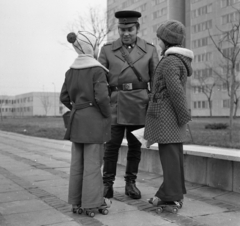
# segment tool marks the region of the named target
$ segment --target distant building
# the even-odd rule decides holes
[[[67,111],[66,107],[61,104],[63,103],[60,103],[59,98],[60,93],[54,92],[29,92],[31,93],[27,93],[14,96],[6,96],[4,95],[0,96],[0,112],[2,116],[14,117],[35,116],[60,116]]]
[[[193,116],[210,116],[209,106],[206,95],[203,92],[206,87],[202,84],[192,82],[199,76],[207,76],[211,79],[207,82],[212,83],[211,77],[213,77],[213,68],[220,57],[209,36],[208,29],[213,36],[218,31],[217,27],[223,30],[227,29],[232,20],[239,19],[235,11],[240,8],[240,0],[155,0],[107,0],[108,21],[112,21],[115,20],[115,26],[112,31],[108,34],[107,38],[108,42],[115,40],[119,37],[117,25],[118,21],[114,16],[114,12],[121,10],[135,10],[141,12],[142,16],[140,19],[140,31],[139,36],[156,46],[159,54],[161,50],[157,42],[156,31],[161,23],[169,19],[174,19],[182,22],[186,27],[186,35],[185,46],[193,50],[195,57],[193,63],[193,74],[187,85],[187,94],[189,107]],[[211,100],[213,116],[229,116],[230,108],[230,99],[227,93],[226,84],[221,80],[213,89]],[[240,73],[240,66],[238,62],[236,66],[237,73]],[[237,116],[240,116],[240,104],[238,104]],[[237,96],[240,97],[240,85],[237,91]],[[212,67],[206,66],[207,63],[211,63]],[[240,80],[240,74],[238,78]]]

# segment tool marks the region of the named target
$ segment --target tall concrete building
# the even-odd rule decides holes
[[[121,10],[135,10],[141,12],[140,24],[141,24],[139,36],[156,46],[159,54],[161,51],[157,43],[156,30],[161,23],[169,19],[174,19],[182,22],[186,27],[186,35],[185,46],[193,50],[195,57],[193,61],[193,74],[187,85],[187,94],[189,106],[191,110],[192,116],[218,116],[229,116],[230,108],[230,98],[227,89],[227,84],[222,80],[216,79],[216,73],[224,73],[220,63],[222,58],[211,40],[209,33],[214,37],[221,30],[225,31],[230,28],[231,22],[239,18],[235,10],[240,8],[240,0],[107,0],[108,17],[108,21],[114,22],[114,26],[107,38],[109,42],[118,39],[117,21],[114,16],[114,12]],[[240,98],[240,86],[236,92],[236,96]],[[240,116],[240,104],[238,105],[237,116]],[[239,73],[239,62],[236,66],[237,73]],[[230,46],[223,46],[227,52]],[[213,109],[210,112],[210,103]],[[240,76],[236,78],[240,80]],[[209,97],[211,91],[211,99]]]
[[[185,0],[176,0],[172,1],[166,0],[107,0],[108,16],[108,20],[111,24],[114,20],[114,26],[112,32],[109,33],[108,37],[108,41],[112,41],[118,39],[118,30],[117,26],[118,22],[114,15],[115,12],[121,10],[133,10],[141,12],[142,15],[139,22],[141,26],[139,36],[140,37],[153,44],[157,47],[159,53],[160,53],[160,49],[157,43],[156,31],[159,25],[163,22],[171,18],[178,20],[185,24]]]

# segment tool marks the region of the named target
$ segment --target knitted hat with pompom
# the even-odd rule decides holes
[[[157,31],[157,37],[168,43],[172,45],[182,45],[185,38],[186,33],[185,32],[185,27],[181,22],[174,20],[170,20],[160,25]]]
[[[73,32],[69,33],[67,36],[67,38],[68,42],[72,43],[75,50],[78,54],[89,54],[96,57],[98,49],[97,48],[97,38],[92,33],[85,31],[80,31],[76,34]]]

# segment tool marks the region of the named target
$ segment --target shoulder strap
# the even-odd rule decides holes
[[[122,46],[120,49],[120,50],[122,54],[122,55],[125,60],[129,65],[132,69],[137,77],[139,81],[142,81],[143,80],[142,77],[138,71],[137,71],[132,62],[129,54],[125,52]]]

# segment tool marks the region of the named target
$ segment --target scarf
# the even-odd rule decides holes
[[[71,68],[76,69],[80,69],[87,68],[96,67],[98,66],[102,68],[107,72],[108,72],[110,71],[106,68],[95,59],[89,54],[80,54],[82,55],[78,55],[78,56],[70,67]]]

